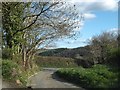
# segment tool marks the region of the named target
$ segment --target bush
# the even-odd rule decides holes
[[[23,67],[20,65],[16,63],[15,64],[12,60],[8,60],[4,59],[6,60],[2,60],[2,73],[3,79],[4,79],[13,83],[16,83],[16,80],[18,80],[22,83],[18,84],[21,86],[26,86],[28,77],[32,75],[38,71],[40,70],[35,63],[34,65],[33,63],[33,68],[29,69],[25,71]]]
[[[120,48],[115,48],[111,49],[108,53],[108,59],[107,63],[111,65],[119,67],[118,65],[120,64],[119,58],[120,56]]]
[[[13,56],[12,53],[13,55],[12,51],[13,53],[12,49],[8,49],[6,48],[2,50],[2,59],[12,59]]]
[[[20,54],[14,54],[12,60],[12,61],[18,63],[16,64],[22,65],[23,64],[22,55]]]
[[[17,69],[15,70],[18,71],[18,65],[10,60],[2,60],[2,75],[4,79],[11,80],[17,78],[12,76],[13,70],[13,69]],[[17,73],[17,72],[16,71],[16,73]]]
[[[118,73],[114,73],[111,71],[110,71],[108,67],[103,65],[95,65],[91,68],[87,68],[87,69],[80,67],[81,68],[77,68],[61,69],[56,72],[56,73],[58,76],[72,82],[77,84],[86,88],[108,88],[117,87],[117,85],[116,85],[118,81]]]

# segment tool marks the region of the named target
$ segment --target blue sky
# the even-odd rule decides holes
[[[118,0],[102,0],[98,2],[98,0],[72,0],[72,4],[76,4],[77,8],[78,8],[78,12],[82,12],[85,18],[84,22],[81,28],[76,31],[77,32],[81,32],[76,35],[76,39],[62,39],[57,41],[56,44],[56,48],[74,48],[84,46],[88,43],[85,42],[92,37],[92,36],[97,35],[103,32],[104,31],[108,31],[117,30],[118,24],[118,9],[117,4]]]

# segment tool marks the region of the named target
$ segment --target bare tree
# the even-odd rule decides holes
[[[103,32],[103,33],[97,36],[92,37],[91,41],[90,42],[91,51],[93,55],[94,59],[96,63],[101,63],[105,62],[106,58],[107,58],[107,54],[110,49],[115,48],[118,46],[117,41],[117,34],[113,32]]]
[[[75,5],[72,7],[65,2],[35,2],[23,3],[17,2],[19,3],[3,3],[3,13],[4,15],[8,14],[8,16],[3,16],[4,28],[4,35],[6,38],[6,33],[8,33],[9,40],[8,38],[7,40],[8,44],[7,45],[11,47],[9,48],[13,48],[14,45],[17,45],[22,52],[24,66],[27,67],[32,56],[34,56],[34,55],[36,51],[39,46],[47,46],[51,43],[56,39],[63,37],[70,36],[74,34],[74,29],[79,27],[80,22],[81,22],[80,16],[77,11],[76,13]],[[18,41],[17,39],[17,44],[15,44],[15,39],[18,38],[20,39]],[[9,21],[12,25],[8,23],[7,22]],[[15,26],[15,27],[13,30],[13,26]],[[11,9],[13,10],[15,11],[11,11]],[[9,28],[4,27],[7,26]],[[16,27],[17,24],[18,27]],[[13,7],[14,4],[14,9]],[[18,16],[19,14],[19,18]],[[7,17],[8,19],[6,19]],[[21,41],[22,39],[22,43]],[[4,20],[5,18],[5,21]],[[6,20],[9,20],[7,21]]]

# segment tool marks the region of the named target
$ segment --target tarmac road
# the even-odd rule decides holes
[[[66,81],[61,79],[54,74],[55,71],[59,69],[60,68],[44,68],[44,69],[33,76],[31,76],[28,80],[28,82],[27,86],[31,86],[33,88],[81,88],[78,90],[86,90],[82,88],[71,83],[66,82]]]

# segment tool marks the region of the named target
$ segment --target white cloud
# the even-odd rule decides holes
[[[75,5],[77,9],[78,13],[80,13],[81,16],[81,12],[82,13],[85,20],[92,19],[96,18],[98,16],[93,12],[98,11],[117,11],[118,7],[118,1],[120,0],[62,0],[68,2],[65,6],[68,5],[66,6],[70,6],[71,4],[71,6]],[[80,22],[80,28],[79,29],[77,28],[73,30],[75,31],[79,31],[83,28],[84,24],[84,22]]]
[[[109,30],[111,31],[118,31],[118,28],[113,28],[111,29]]]
[[[73,2],[71,3],[77,5],[80,9],[81,10],[85,11],[88,10],[86,11],[100,10],[113,10],[111,11],[117,10],[118,6],[117,4],[118,0],[99,0],[101,1],[95,0],[72,0],[69,2]]]
[[[109,11],[107,10],[112,11],[113,11],[117,10],[118,6],[116,1],[114,0],[100,0],[102,1],[97,2],[99,1],[96,1],[85,7],[85,10],[89,10],[87,11],[94,10],[98,10]]]
[[[118,32],[118,28],[112,28],[106,31],[111,32],[113,32],[117,34]]]
[[[68,45],[67,46],[72,48],[73,47],[79,47],[77,46],[81,47],[79,46],[84,46],[88,43],[86,43],[86,39],[82,38],[79,38],[75,40],[70,40],[67,42],[68,41],[64,42]]]
[[[96,11],[117,11],[118,9],[118,1],[120,0],[99,0],[101,1],[97,0],[65,0],[67,3],[67,1],[71,3],[68,4],[73,5],[75,5],[77,8],[78,13],[82,14],[80,13],[82,13],[84,18],[87,20],[88,19],[93,19],[97,17],[94,13]],[[82,28],[84,25],[84,21],[82,24]],[[79,31],[77,29],[74,31]]]
[[[89,13],[90,15],[90,12],[99,11],[117,11],[118,7],[118,0],[99,0],[101,1],[95,0],[70,0],[72,1],[68,0],[66,1],[71,2],[68,4],[72,3],[70,4],[73,5],[75,4],[77,8],[78,12],[82,13],[80,12],[85,13]]]
[[[91,13],[87,13],[83,14],[84,18],[87,19],[92,19],[96,17],[96,15]]]
[[[75,39],[67,39],[63,42],[65,43],[72,44],[70,45],[75,44],[86,43],[86,39],[82,38],[79,38]]]

